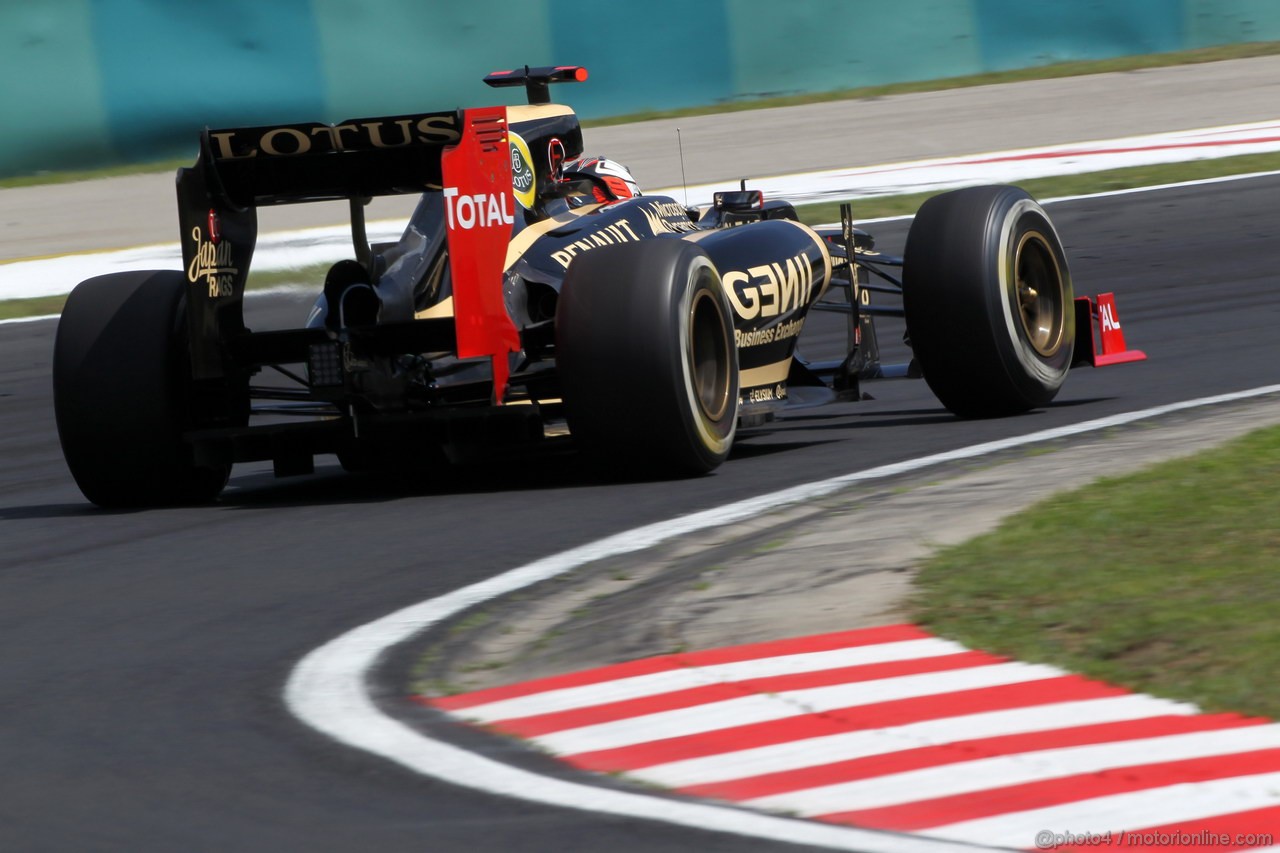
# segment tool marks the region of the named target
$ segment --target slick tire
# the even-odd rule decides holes
[[[556,358],[570,432],[588,456],[608,474],[634,477],[696,475],[711,471],[726,459],[736,434],[738,407],[738,365],[731,310],[717,271],[705,251],[686,241],[672,238],[598,248],[578,256],[568,268],[556,310]]]
[[[54,406],[60,441],[68,467],[85,497],[103,508],[139,507],[205,502],[217,496],[227,483],[231,464],[198,464],[182,433],[199,425],[243,423],[247,417],[247,389],[244,385],[220,394],[212,407],[222,410],[212,417],[208,398],[197,399],[188,366],[184,275],[177,271],[125,272],[88,279],[73,290],[61,315],[55,341],[53,368]]]
[[[982,186],[946,193],[930,199],[920,208],[909,231],[904,256],[903,301],[908,334],[915,357],[931,390],[948,409],[963,418],[1008,416],[1048,404],[1059,391],[1074,357],[1075,323],[1072,282],[1061,241],[1043,208],[1022,189],[1009,186]]]

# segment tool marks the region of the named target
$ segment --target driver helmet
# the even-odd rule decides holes
[[[627,167],[615,161],[601,157],[583,157],[573,160],[565,161],[562,166],[562,179],[566,181],[575,181],[586,180],[590,182],[595,200],[601,203],[626,199],[641,195],[638,185]]]

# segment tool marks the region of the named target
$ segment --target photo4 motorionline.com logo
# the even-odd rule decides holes
[[[1219,846],[1225,849],[1235,849],[1243,847],[1262,847],[1274,844],[1273,833],[1225,833],[1206,830],[1194,831],[1126,831],[1080,832],[1042,830],[1036,834],[1035,845],[1038,850],[1097,846],[1169,848],[1210,847]]]

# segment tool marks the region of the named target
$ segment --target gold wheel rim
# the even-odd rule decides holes
[[[732,360],[729,348],[729,338],[723,314],[712,292],[700,288],[694,293],[689,312],[689,355],[694,395],[703,414],[710,421],[718,421],[725,415],[730,403],[730,375]]]
[[[1065,289],[1062,273],[1056,255],[1045,236],[1037,231],[1027,231],[1019,240],[1015,255],[1014,265],[1017,308],[1025,338],[1034,350],[1041,356],[1047,358],[1057,353],[1064,343],[1066,323]]]

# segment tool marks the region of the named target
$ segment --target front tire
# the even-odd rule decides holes
[[[726,459],[736,434],[738,403],[738,368],[731,310],[716,269],[704,251],[690,242],[671,238],[599,248],[576,258],[567,271],[556,309],[557,363],[570,431],[587,454],[608,471],[632,475],[690,475],[710,472]]]
[[[903,297],[907,328],[914,354],[931,389],[946,407],[962,417],[993,417],[1017,413],[1048,404],[1059,391],[1072,362],[1075,338],[1074,293],[1065,253],[1058,235],[1043,208],[1023,190],[1010,186],[982,186],[945,193],[925,201],[911,225],[904,254]]]
[[[229,478],[230,463],[197,463],[183,432],[198,426],[243,424],[247,418],[248,397],[244,383],[228,383],[197,399],[187,353],[185,277],[175,270],[111,274],[90,279],[75,288],[64,307],[57,330],[53,366],[54,406],[59,435],[67,465],[87,499],[104,508],[168,505],[209,501],[219,494]]]

